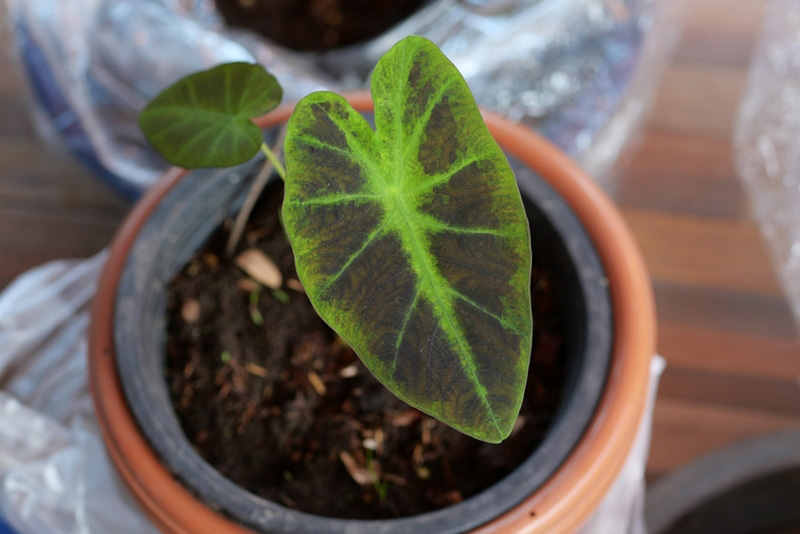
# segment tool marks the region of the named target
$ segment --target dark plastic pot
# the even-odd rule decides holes
[[[139,204],[115,242],[96,305],[91,335],[91,384],[101,427],[114,462],[150,516],[165,530],[172,532],[213,532],[241,530],[227,516],[250,528],[283,533],[457,533],[476,529],[493,532],[569,532],[583,522],[611,484],[633,440],[644,405],[649,362],[654,340],[654,318],[650,288],[644,268],[627,230],[601,194],[590,185],[569,184],[559,193],[539,175],[581,173],[538,136],[539,148],[531,145],[531,132],[492,116],[486,121],[506,151],[516,171],[531,224],[535,263],[546,267],[552,275],[561,321],[571,329],[564,333],[567,382],[558,415],[543,443],[515,472],[485,492],[456,505],[432,513],[386,521],[362,521],[325,518],[298,512],[252,495],[228,481],[196,454],[177,423],[163,378],[165,330],[165,286],[223,219],[241,205],[255,167],[187,173],[175,170]],[[599,221],[606,251],[598,253],[596,229],[576,216],[563,197],[583,191],[584,202],[596,208],[598,200],[587,198],[584,187],[599,198],[600,209],[590,217]],[[291,110],[285,109],[265,118],[264,127],[285,120]],[[353,97],[354,104],[365,112],[371,106],[363,97]],[[531,159],[542,158],[541,166],[531,165]],[[187,492],[174,479],[192,490]],[[555,172],[551,167],[569,167]]]
[[[736,443],[698,459],[660,482],[648,492],[646,503],[646,520],[650,534],[781,534],[800,533],[800,429],[778,432]]]

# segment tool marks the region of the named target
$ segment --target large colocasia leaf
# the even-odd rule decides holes
[[[139,124],[147,139],[168,162],[188,168],[233,166],[247,161],[255,155],[262,143],[262,132],[251,119],[269,112],[279,104],[282,97],[282,89],[276,79],[260,65],[238,62],[225,64],[182,78],[151,100],[139,116]]]
[[[494,443],[508,437],[518,414],[525,385],[531,346],[530,268],[531,256],[528,224],[513,172],[485,125],[471,93],[459,72],[430,41],[412,36],[395,45],[376,65],[371,84],[375,108],[375,129],[340,96],[327,92],[313,93],[300,102],[290,120],[286,145],[287,175],[283,213],[285,227],[295,254],[298,274],[316,310],[353,348],[376,377],[401,399],[469,435]]]

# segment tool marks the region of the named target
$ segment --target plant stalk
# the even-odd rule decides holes
[[[253,183],[249,191],[241,209],[236,218],[227,242],[225,251],[227,258],[232,256],[241,238],[247,221],[256,203],[268,181],[269,176],[273,169],[285,182],[286,173],[285,168],[276,154],[282,152],[283,145],[288,131],[285,124],[280,131],[272,149],[262,142],[261,149],[267,159]]]
[[[264,143],[261,144],[261,150],[266,156],[268,160],[272,165],[277,173],[284,182],[286,178],[286,171],[280,160],[275,153],[282,150],[282,146],[286,136],[286,126],[284,125],[281,130],[277,141],[274,147],[274,151]]]

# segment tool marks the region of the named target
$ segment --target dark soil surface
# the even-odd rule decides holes
[[[499,481],[531,454],[547,430],[560,396],[564,371],[559,352],[560,339],[547,278],[534,269],[535,347],[522,411],[513,435],[499,446],[483,443],[463,435],[408,406],[388,392],[365,368],[355,355],[317,316],[306,296],[297,287],[292,253],[278,221],[279,190],[255,211],[240,250],[257,246],[276,262],[283,274],[285,286],[277,292],[257,284],[237,266],[220,258],[225,239],[223,230],[177,277],[169,289],[169,334],[166,376],[174,405],[184,431],[203,458],[230,479],[255,494],[299,510],[325,516],[364,519],[398,517],[426,512],[464,500]]]
[[[228,24],[254,31],[281,45],[298,50],[324,50],[363,41],[379,35],[417,10],[426,0],[398,0],[386,1],[364,0],[216,0],[216,5]]]

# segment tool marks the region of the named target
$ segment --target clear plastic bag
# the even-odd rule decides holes
[[[145,142],[135,123],[137,113],[159,90],[185,74],[226,61],[257,61],[272,71],[284,85],[287,102],[324,87],[337,90],[364,86],[369,71],[383,52],[406,34],[424,35],[435,41],[463,72],[480,104],[537,128],[573,156],[594,176],[602,176],[640,121],[677,28],[670,1],[653,0],[434,0],[395,28],[366,43],[321,54],[294,53],[251,34],[226,28],[209,0],[7,0],[20,59],[35,99],[35,116],[44,135],[59,142],[129,198],[134,198],[155,181],[166,164]]]
[[[89,318],[89,304],[106,255],[102,253],[88,260],[52,262],[20,276],[0,296],[0,461],[0,515],[20,534],[156,533],[155,529],[144,517],[117,475],[108,457],[96,426],[87,380],[86,357],[86,330]]]
[[[736,164],[750,201],[751,206],[791,304],[795,317],[800,325],[800,53],[800,4],[792,0],[772,0],[767,6],[760,36],[750,69],[748,83],[741,102],[734,135]]]

